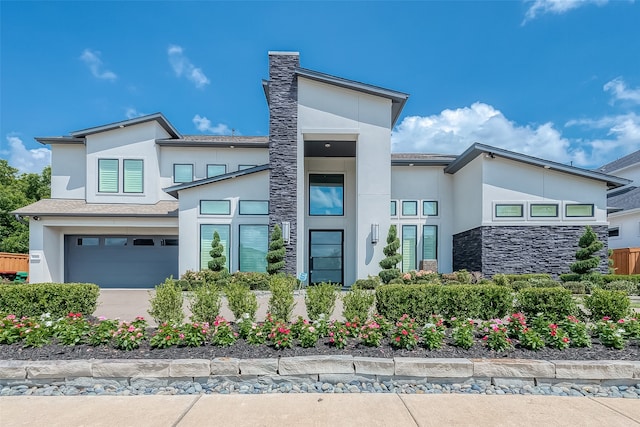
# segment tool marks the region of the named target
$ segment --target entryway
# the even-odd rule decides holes
[[[329,282],[342,285],[344,281],[343,271],[344,265],[343,251],[344,239],[344,230],[310,230],[309,249],[309,284],[315,284],[325,282]]]

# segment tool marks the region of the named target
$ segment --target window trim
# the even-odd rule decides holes
[[[594,218],[595,216],[595,205],[592,203],[566,203],[565,206],[565,218]],[[590,206],[591,210],[591,214],[589,215],[569,215],[568,208],[573,206]]]
[[[608,228],[608,238],[620,238],[620,228],[621,227],[618,226],[614,227]],[[614,231],[612,232],[617,232],[617,235],[613,236],[611,236],[611,232]]]
[[[400,216],[404,217],[415,218],[419,216],[420,210],[419,212],[418,200],[408,199],[410,200],[401,200],[400,209]],[[411,214],[409,215],[405,214],[405,211],[404,207],[405,203],[415,203],[415,214]]]
[[[98,158],[97,178],[98,178],[97,192],[104,194],[116,194],[120,192],[119,186],[120,182],[120,162],[118,158]],[[116,171],[116,191],[105,191],[100,189],[100,165],[101,161],[115,161],[117,166]]]
[[[311,217],[344,217],[346,213],[345,199],[346,179],[346,173],[342,172],[334,173],[319,173],[315,172],[308,174],[308,185],[307,187],[309,195],[308,198],[308,215]],[[312,182],[311,177],[316,175],[321,176],[342,176],[342,213],[333,215],[321,214],[313,214],[311,211],[311,192]]]
[[[270,205],[269,200],[239,200],[238,207],[238,214],[244,216],[265,216],[269,215],[269,211]],[[262,203],[266,203],[267,209],[266,213],[262,214],[262,213],[255,214],[257,213],[243,213],[242,210],[242,206],[243,202],[252,202],[256,203],[258,202]]]
[[[225,164],[206,164],[205,170],[206,176],[206,178],[209,178],[222,175],[227,173],[227,165]],[[221,166],[224,168],[224,172],[222,174],[214,175],[209,175],[209,166]]]
[[[178,184],[192,182],[194,181],[194,172],[195,168],[193,163],[173,163],[173,175],[172,180],[173,178],[173,183]],[[191,168],[191,180],[189,181],[176,181],[176,166],[190,166]]]
[[[266,246],[265,261],[266,263],[266,255],[268,254],[269,250],[270,239],[269,226],[268,224],[239,224],[238,231],[238,250],[237,248],[238,256],[238,271],[243,273],[242,266],[242,256],[241,252],[242,244],[242,230],[241,232],[243,226],[258,227],[256,226],[262,227],[266,227],[267,232],[266,237],[267,237],[266,242]],[[265,268],[264,272],[266,272],[268,263],[265,264]],[[248,270],[244,272],[254,272]]]
[[[529,203],[529,217],[533,219],[539,220],[543,220],[553,218],[559,218],[560,212],[560,207],[558,203],[548,203],[533,202]],[[550,216],[534,215],[533,211],[534,210],[532,209],[537,206],[554,206],[556,210],[556,214],[552,216]]]
[[[200,215],[215,216],[215,215],[220,216],[227,216],[231,215],[231,201],[227,199],[212,200],[208,199],[203,199],[199,201],[199,213]],[[203,210],[203,202],[226,202],[228,209],[227,208],[227,213],[204,213]]]
[[[144,159],[128,158],[124,158],[122,161],[122,168],[123,172],[122,177],[122,192],[126,194],[144,194]],[[141,170],[141,191],[137,192],[138,191],[126,191],[126,173],[125,164],[127,161],[140,162],[142,163]]]
[[[427,217],[438,217],[439,215],[439,204],[437,200],[430,200],[426,199],[428,200],[422,200],[422,216]],[[435,205],[435,214],[426,214],[425,211],[425,203],[434,203]]]
[[[391,200],[390,203],[390,217],[395,218],[399,217],[398,212],[398,200]],[[393,204],[395,213],[391,213],[391,207]]]
[[[503,220],[506,219],[520,218],[520,219],[524,218],[524,214],[525,210],[524,207],[524,203],[507,203],[502,202],[494,204],[494,218]],[[498,215],[498,208],[503,206],[516,207],[516,206],[520,207],[520,215]]]
[[[434,224],[423,224],[422,229],[422,254],[421,260],[438,260],[438,251],[439,235],[438,237],[439,231],[439,226]],[[435,229],[435,258],[424,258],[425,238],[425,228],[426,230],[428,226]]]

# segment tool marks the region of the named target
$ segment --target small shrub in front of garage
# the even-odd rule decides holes
[[[173,324],[181,324],[184,318],[182,290],[178,282],[171,277],[165,280],[165,282],[155,287],[155,296],[150,291],[150,304],[151,308],[148,312],[158,324],[166,323]]]
[[[562,287],[553,287],[549,288],[525,288],[516,293],[515,309],[520,312],[524,313],[526,317],[533,318],[542,313],[546,315],[550,320],[557,321],[561,320],[570,315],[576,315],[578,312],[578,308],[572,297],[571,291]]]
[[[297,279],[293,276],[282,274],[277,274],[270,277],[270,286],[271,296],[268,303],[268,310],[276,321],[288,322],[289,321],[295,305],[294,296],[294,290],[297,284]]]
[[[70,312],[91,315],[96,310],[99,293],[99,288],[96,284],[73,283],[62,284],[56,283],[41,283],[39,284],[22,284],[0,285],[0,310],[14,314],[19,317],[26,316],[39,316],[45,313],[50,313],[53,318],[65,317]]]
[[[235,318],[236,323],[240,322],[245,316],[252,321],[255,320],[258,304],[256,295],[252,292],[248,286],[244,284],[236,282],[232,282],[225,287],[225,294],[227,298],[229,308]]]
[[[339,286],[332,283],[326,283],[322,283],[310,286],[306,290],[305,303],[309,320],[314,321],[319,319],[323,316],[324,319],[329,319],[334,310],[336,301],[338,294]]]
[[[190,305],[189,307],[192,313],[192,320],[195,322],[205,322],[211,325],[219,315],[221,307],[221,292],[217,285],[213,283],[204,283],[204,284],[194,289],[189,298],[190,300]]]

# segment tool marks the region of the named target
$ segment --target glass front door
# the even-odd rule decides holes
[[[343,284],[343,230],[310,230],[309,269],[310,274],[309,283],[314,284],[324,282],[330,282],[336,284]]]

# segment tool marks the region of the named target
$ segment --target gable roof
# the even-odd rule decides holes
[[[486,145],[478,143],[475,143],[470,147],[448,166],[444,170],[445,173],[453,174],[461,169],[478,156],[482,154],[486,154],[492,157],[496,156],[556,171],[605,182],[609,188],[617,188],[632,182],[624,178],[620,178],[597,171],[588,170],[555,162]]]
[[[167,193],[177,198],[180,191],[200,186],[227,180],[230,179],[248,175],[270,169],[268,163],[263,165],[260,165],[239,171],[236,171],[220,175],[177,185],[163,189]]]
[[[616,171],[640,162],[640,150],[636,151],[623,157],[613,161],[598,168],[599,171],[606,173],[608,173]]]
[[[201,135],[184,135],[178,139],[169,138],[165,139],[156,139],[156,144],[161,146],[184,147],[218,147],[241,148],[268,148],[269,144],[269,138],[265,136],[239,136]]]
[[[390,99],[392,103],[392,114],[391,127],[395,126],[395,124],[409,96],[409,94],[369,84],[359,82],[304,68],[297,68],[295,72],[297,76],[306,78],[323,83],[364,93],[385,98]],[[264,92],[268,103],[270,102],[268,89],[269,81],[263,79],[262,82]]]
[[[96,127],[89,128],[72,132],[69,134],[75,138],[83,138],[89,135],[102,132],[148,122],[155,121],[174,138],[181,138],[180,134],[163,115],[162,113],[156,113],[147,115],[113,123]]]

